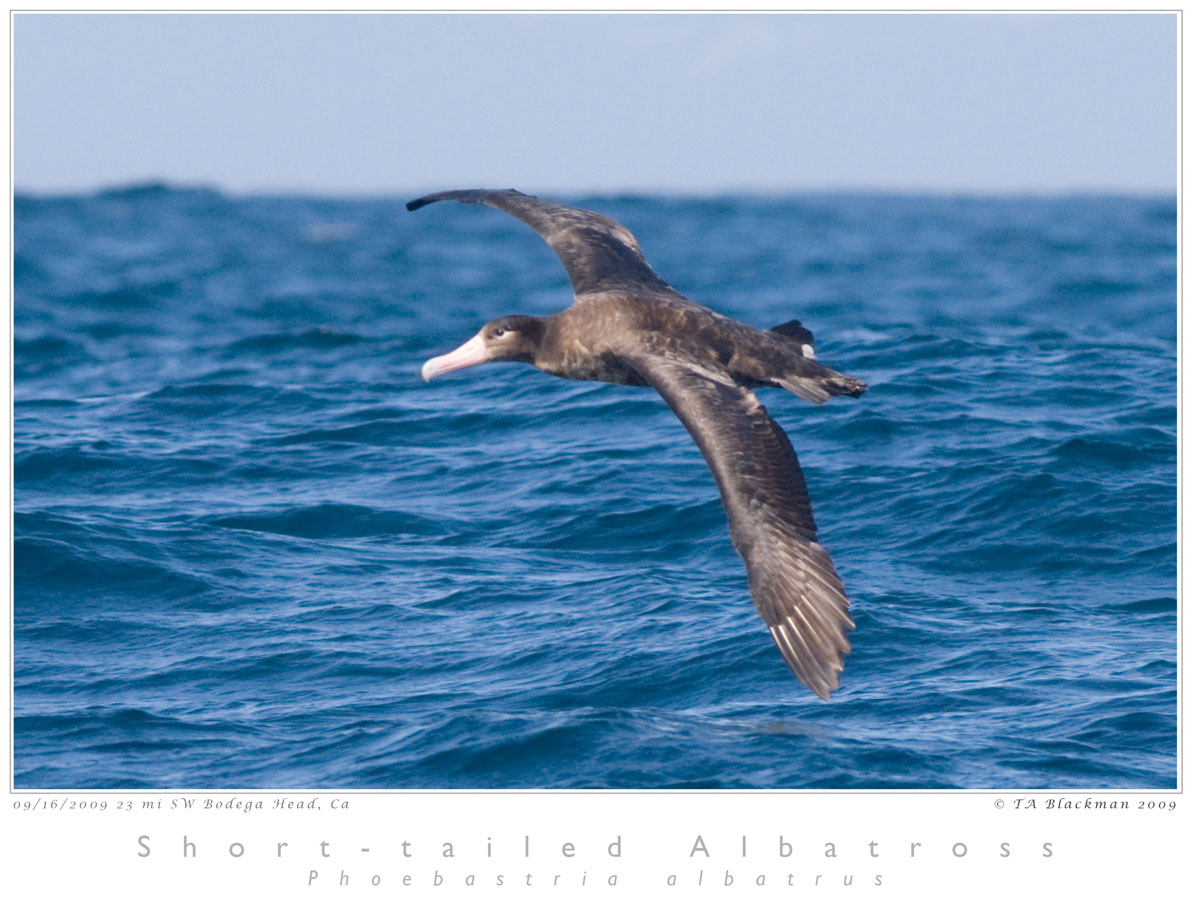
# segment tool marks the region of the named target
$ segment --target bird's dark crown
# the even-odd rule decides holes
[[[489,361],[532,361],[542,340],[545,322],[542,318],[523,315],[512,315],[495,319],[484,325],[480,332],[490,356]]]

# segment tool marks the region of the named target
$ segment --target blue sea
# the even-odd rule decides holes
[[[482,365],[424,384],[418,368],[500,314],[552,314],[572,301],[564,269],[534,232],[502,212],[444,202],[410,215],[403,200],[230,196],[210,189],[146,185],[81,196],[17,196],[15,201],[14,430],[14,781],[17,788],[275,789],[392,788],[847,788],[1176,788],[1176,204],[1174,198],[836,195],[572,198],[629,226],[658,274],[692,299],[760,327],[798,318],[815,333],[819,359],[870,384],[867,395],[816,406],[777,389],[759,394],[800,453],[823,542],[846,584],[857,626],[839,692],[823,703],[790,674],[753,606],[710,473],[686,431],[653,390],[554,380],[523,364]]]

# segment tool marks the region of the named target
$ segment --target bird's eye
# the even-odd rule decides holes
[[[507,332],[505,328],[497,328],[493,334],[497,337],[501,337],[505,336]]]

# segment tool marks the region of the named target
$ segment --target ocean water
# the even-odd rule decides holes
[[[864,195],[694,198],[607,197],[572,200],[627,224],[659,274],[691,299],[763,327],[798,317],[814,332],[820,359],[871,384],[865,397],[815,406],[777,389],[760,395],[800,453],[821,533],[851,596],[857,626],[840,691],[822,703],[790,675],[752,605],[710,474],[685,430],[652,390],[554,380],[524,365],[483,365],[424,384],[417,369],[501,313],[551,314],[572,300],[561,264],[529,228],[500,212],[445,203],[409,215],[398,200],[232,197],[202,189],[143,186],[86,196],[15,198],[14,531],[15,786],[19,788],[1085,788],[1176,787],[1176,209],[1174,198],[961,198]]]

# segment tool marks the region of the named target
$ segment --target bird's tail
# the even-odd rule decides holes
[[[817,403],[824,403],[832,396],[845,395],[858,398],[867,388],[867,384],[862,380],[839,373],[816,360],[813,347],[814,335],[797,320],[791,320],[769,329],[768,333],[780,337],[783,356],[777,360],[780,365],[772,382],[799,396]]]
[[[867,390],[867,383],[861,379],[837,373],[833,374],[823,382],[831,396],[846,395],[857,399]]]
[[[860,379],[842,374],[819,364],[820,373],[816,372],[813,376],[789,374],[783,377],[773,379],[777,385],[799,396],[816,403],[823,403],[833,396],[845,395],[858,398],[867,388],[867,383]]]

